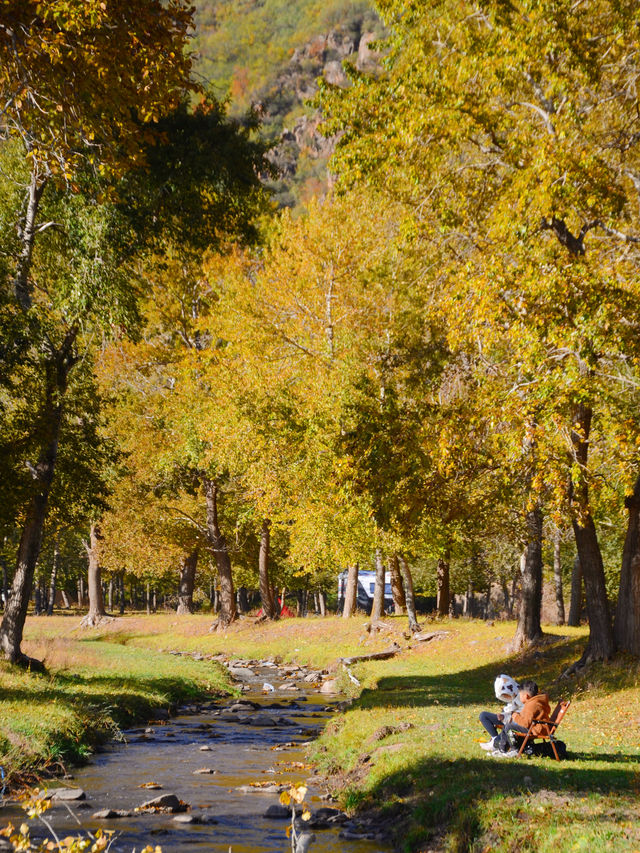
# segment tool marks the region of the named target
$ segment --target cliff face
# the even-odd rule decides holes
[[[228,87],[231,114],[239,114],[253,103],[261,113],[264,133],[274,146],[270,156],[280,175],[273,185],[276,199],[280,205],[295,206],[314,195],[323,195],[330,181],[327,164],[336,140],[324,138],[319,131],[321,116],[307,103],[316,95],[318,78],[324,77],[329,83],[340,86],[350,85],[342,65],[347,59],[361,70],[374,70],[380,58],[369,46],[382,33],[379,20],[366,1],[354,2],[334,0],[330,21],[309,6],[308,21],[304,17],[304,6],[312,0],[291,0],[291,19],[297,16],[297,30],[288,36],[289,41],[275,46],[273,32],[281,32],[278,22],[269,17],[270,34],[264,30],[265,17],[258,17],[258,13],[268,11],[269,1],[245,0],[232,7],[224,1],[199,0],[198,20],[207,22],[209,37],[200,36],[198,44],[201,56],[200,66],[211,71],[215,91],[220,97],[222,85]],[[295,41],[305,35],[300,44]]]
[[[317,80],[322,77],[335,86],[349,86],[349,80],[343,68],[343,60],[349,60],[360,70],[376,70],[380,56],[370,47],[377,37],[374,31],[352,32],[337,29],[325,34],[319,35],[303,46],[295,50],[288,65],[277,77],[261,103],[265,118],[265,125],[277,124],[278,117],[277,106],[287,98],[292,98],[305,109],[298,117],[291,116],[284,124],[270,158],[280,173],[280,178],[274,185],[277,200],[284,205],[294,205],[314,195],[323,195],[331,181],[327,168],[327,163],[333,151],[336,140],[322,135],[319,129],[321,118],[320,112],[304,105],[317,94]]]

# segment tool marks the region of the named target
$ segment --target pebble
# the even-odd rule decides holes
[[[200,768],[193,771],[193,775],[210,775],[217,774],[218,771],[213,769],[204,767],[205,768]]]
[[[92,816],[93,819],[114,819],[131,816],[132,812],[127,810],[122,810],[104,809],[94,813]]]
[[[184,811],[187,806],[181,802],[175,794],[165,794],[144,803],[138,808],[141,810],[152,810],[159,809],[173,812]]]
[[[278,805],[274,804],[269,806],[263,816],[264,818],[273,819],[288,819],[291,815],[290,809],[282,805]]]
[[[49,798],[56,801],[67,801],[84,800],[86,797],[85,792],[79,788],[58,788],[50,793]]]

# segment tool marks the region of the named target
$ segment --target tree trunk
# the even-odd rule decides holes
[[[124,570],[120,574],[118,579],[119,585],[119,608],[120,616],[124,614],[126,605],[125,596]]]
[[[415,606],[415,602],[414,589],[411,571],[409,566],[403,555],[398,555],[399,564],[402,577],[409,625],[409,629],[412,633],[416,633],[421,630],[417,620],[417,616]]]
[[[449,614],[450,602],[450,551],[448,547],[439,559],[437,566],[437,611],[440,616],[445,617]]]
[[[34,597],[34,613],[36,616],[41,614],[43,608],[42,595],[39,576],[37,576],[35,580]]]
[[[224,628],[231,624],[237,617],[236,605],[231,563],[226,540],[219,527],[217,504],[217,486],[215,482],[207,477],[203,477],[202,482],[205,494],[206,502],[207,527],[210,547],[215,556],[220,586],[220,610],[217,622],[217,627]]]
[[[588,451],[592,412],[586,404],[580,404],[576,409],[571,435],[574,453],[574,460],[579,466],[578,473],[572,475],[570,490],[570,499],[574,513],[573,528],[585,586],[585,593],[590,632],[588,644],[579,663],[586,663],[596,660],[609,660],[615,652],[615,644],[609,609],[602,556],[595,526],[591,513],[587,475]]]
[[[247,613],[249,609],[249,605],[246,586],[242,586],[238,588],[237,599],[237,604],[239,612],[243,614]]]
[[[34,481],[34,490],[26,509],[10,598],[6,605],[0,628],[0,648],[9,662],[34,664],[21,652],[21,643],[28,606],[31,595],[34,573],[40,550],[50,491],[54,475],[58,450],[58,443],[63,414],[63,401],[67,386],[68,374],[76,360],[72,352],[77,331],[69,330],[59,350],[52,354],[45,365],[46,375],[46,395],[38,425],[42,438],[40,453],[36,465],[29,465]]]
[[[275,604],[273,593],[269,579],[270,532],[270,523],[268,519],[264,519],[262,525],[259,556],[259,585],[263,615],[269,619],[276,619],[279,615],[278,609]]]
[[[405,615],[406,602],[399,565],[398,557],[395,553],[389,561],[389,565],[391,586],[395,615]]]
[[[92,523],[90,530],[90,541],[87,549],[88,559],[88,577],[89,611],[82,621],[83,627],[96,627],[102,622],[111,618],[107,616],[105,609],[101,581],[101,569],[99,559],[99,543],[102,538],[99,523]]]
[[[324,618],[327,614],[326,607],[326,593],[321,589],[318,594],[319,602],[320,615]]]
[[[113,609],[113,600],[114,584],[113,577],[111,577],[109,582],[108,591],[108,608],[111,613]]]
[[[30,276],[31,262],[36,233],[36,223],[39,205],[47,182],[39,177],[37,165],[33,162],[26,208],[23,220],[19,223],[18,234],[21,244],[21,249],[18,259],[16,274],[14,281],[14,294],[19,305],[23,311],[27,311],[31,306],[31,297]]]
[[[640,657],[640,477],[637,478],[633,494],[625,499],[625,505],[629,513],[628,524],[623,552],[618,601],[615,615],[614,634],[618,648]]]
[[[47,615],[53,615],[56,591],[56,585],[59,562],[59,538],[56,534],[54,542],[53,558],[49,589],[49,597],[47,611]]]
[[[574,627],[579,627],[583,606],[583,584],[582,571],[579,556],[576,554],[573,565],[572,572],[570,605],[567,625]]]
[[[343,618],[348,618],[354,615],[356,611],[357,603],[358,573],[358,565],[356,562],[353,566],[349,566],[343,611]]]
[[[511,651],[518,651],[539,641],[543,637],[540,622],[540,616],[542,597],[542,539],[543,517],[540,505],[526,513],[527,541],[521,560],[521,602],[519,610],[517,627],[515,636],[511,646]]]
[[[63,600],[63,605],[65,609],[70,609],[71,605],[66,590],[62,589],[61,591],[61,595]]]
[[[189,553],[183,556],[180,567],[177,615],[193,614],[193,595],[196,572],[198,557],[198,548],[196,548]]]
[[[473,604],[474,598],[473,583],[468,580],[466,592],[464,596],[463,611],[463,616],[468,618],[473,615]]]
[[[512,608],[510,595],[507,583],[503,578],[500,583],[503,595],[504,603],[504,609],[507,615],[512,616]]]
[[[4,608],[8,599],[8,575],[7,566],[4,558],[0,557],[0,563],[2,570],[2,606],[4,610]]]
[[[376,549],[375,557],[376,573],[374,593],[371,615],[371,621],[374,623],[382,619],[384,608],[385,576],[385,567],[380,549]]]
[[[556,625],[564,625],[565,619],[565,609],[564,604],[563,589],[560,541],[560,531],[557,529],[554,540],[554,579],[556,603],[557,612],[556,621]]]

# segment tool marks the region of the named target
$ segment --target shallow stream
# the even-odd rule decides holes
[[[184,708],[177,717],[125,732],[126,742],[109,742],[86,767],[76,770],[72,781],[63,784],[83,789],[86,799],[57,804],[45,815],[59,835],[78,834],[77,818],[84,830],[111,829],[118,834],[110,849],[116,853],[139,851],[147,844],[160,845],[164,853],[187,850],[243,853],[259,851],[287,851],[291,849],[285,830],[291,819],[266,817],[268,808],[278,806],[280,786],[307,782],[312,772],[306,764],[304,743],[317,736],[332,712],[325,709],[328,700],[307,684],[297,681],[298,691],[278,689],[284,678],[277,670],[250,668],[243,677],[244,690],[240,703],[247,700],[261,707],[234,704],[234,700],[208,704],[197,709]],[[376,836],[375,828],[355,824],[339,813],[311,782],[307,796],[313,818],[303,831],[316,837],[306,840],[310,853],[382,853],[391,847]],[[181,815],[132,811],[146,802],[163,794],[174,794],[190,808]],[[0,813],[3,825],[22,822],[25,814],[8,804]],[[101,820],[93,815],[105,809],[131,811],[131,815]],[[32,820],[32,838],[46,835],[45,829]],[[266,696],[261,691],[265,680],[277,687]],[[150,790],[139,786],[154,782],[161,788]],[[270,786],[270,792],[254,787],[252,783]]]

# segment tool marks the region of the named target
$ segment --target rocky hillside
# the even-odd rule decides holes
[[[381,33],[379,20],[367,1],[349,2],[342,0],[321,4],[314,0],[292,0],[287,6],[280,0],[196,0],[197,12],[196,48],[199,54],[197,69],[219,97],[229,96],[231,114],[239,116],[254,104],[262,113],[264,133],[274,145],[272,158],[280,176],[273,186],[279,204],[294,206],[324,192],[329,181],[326,165],[334,144],[319,133],[320,115],[308,104],[317,91],[317,79],[322,76],[335,85],[349,85],[341,63],[347,58],[361,69],[375,68],[377,58],[370,45]]]

